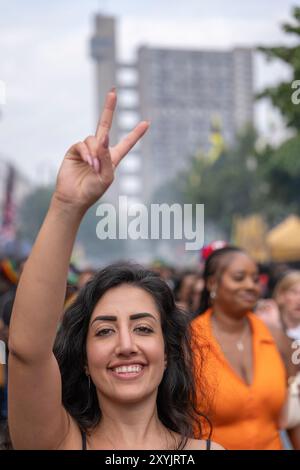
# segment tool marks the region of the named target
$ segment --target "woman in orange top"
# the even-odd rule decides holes
[[[212,391],[210,415],[213,427],[212,438],[228,449],[282,449],[278,423],[281,411],[285,401],[287,389],[287,371],[274,339],[268,329],[252,312],[260,293],[258,269],[254,261],[240,249],[232,247],[225,247],[212,253],[206,262],[204,274],[205,288],[202,295],[201,314],[192,322],[193,344],[199,377],[199,390],[201,386],[200,369]],[[295,449],[300,447],[299,430],[295,434],[291,429],[290,436]],[[290,374],[294,373],[293,365],[290,363]]]

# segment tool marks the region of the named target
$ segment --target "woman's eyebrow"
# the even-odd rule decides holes
[[[117,319],[117,317],[116,316],[108,315],[103,315],[95,317],[91,324],[91,326],[94,322],[99,321],[116,321]]]
[[[91,326],[94,322],[99,321],[117,321],[117,317],[113,315],[100,315],[96,317],[95,317],[91,324]],[[157,319],[151,314],[147,312],[140,312],[142,313],[138,313],[130,315],[130,320],[134,320],[142,318],[149,317],[157,321]]]
[[[157,320],[154,315],[151,314],[146,312],[143,312],[141,313],[132,314],[129,318],[132,320],[138,319],[146,317],[149,317],[155,320],[156,322]]]
[[[235,275],[243,275],[248,274],[246,270],[235,270],[237,271],[233,271],[232,274]],[[252,276],[260,275],[259,274],[259,272],[258,271],[254,271],[256,272],[248,273]]]

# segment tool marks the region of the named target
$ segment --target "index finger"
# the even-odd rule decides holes
[[[113,87],[108,93],[106,97],[104,108],[98,123],[95,135],[97,139],[101,139],[107,134],[108,134],[112,124],[113,116],[116,105],[117,100],[116,91]]]
[[[148,130],[150,123],[149,121],[141,121],[122,141],[111,149],[111,155],[113,163],[115,167],[119,164],[122,159],[131,149],[145,133]]]

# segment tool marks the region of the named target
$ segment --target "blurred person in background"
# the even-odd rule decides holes
[[[294,271],[290,271],[285,273],[275,286],[273,294],[273,298],[278,306],[278,311],[282,328],[290,339],[300,340],[300,271]]]
[[[274,336],[276,336],[279,343],[281,341],[286,342],[286,337],[290,338],[290,344],[292,344],[293,340],[300,340],[300,271],[292,270],[288,270],[287,272],[283,273],[273,287],[272,298],[260,299],[255,308],[255,313],[268,327]]]
[[[176,271],[173,267],[166,264],[160,260],[155,260],[149,267],[149,269],[158,274],[168,285],[172,291],[174,291],[176,275]]]
[[[196,279],[196,275],[194,271],[186,271],[179,274],[175,282],[174,291],[175,298],[177,303],[178,307],[187,312],[191,313],[192,292],[194,284]]]
[[[191,292],[190,300],[189,305],[190,303],[190,310],[193,315],[197,314],[199,311],[201,303],[201,299],[204,288],[205,283],[204,282],[203,275],[198,273],[195,277]]]
[[[276,338],[278,343],[288,341],[285,339],[289,337],[290,347],[294,352],[294,363],[297,370],[297,374],[289,379],[289,388],[288,395],[282,418],[282,426],[286,429],[292,428],[296,425],[300,424],[300,400],[299,396],[300,386],[300,354],[295,350],[300,348],[300,271],[292,270],[288,270],[281,274],[276,283],[273,284],[273,289],[272,298],[260,300],[255,310],[257,315],[268,327],[272,333],[273,337]],[[290,359],[289,357],[284,359],[286,363]]]
[[[94,275],[96,271],[90,268],[80,271],[71,264],[69,268],[69,272],[67,282],[66,294],[64,308],[65,312],[74,302],[77,298],[79,292]]]
[[[5,343],[6,351],[6,359],[8,356],[8,348],[7,350],[9,331],[9,327],[11,314],[16,292],[18,280],[23,268],[25,261],[23,260],[19,262],[6,258],[0,262],[0,282],[2,293],[0,300],[0,340]],[[6,421],[7,417],[7,360],[5,365],[0,364],[0,420]]]
[[[71,262],[69,266],[68,271],[66,289],[64,305],[64,310],[65,312],[77,297],[78,293],[78,283],[80,270],[75,266],[75,264]]]
[[[211,402],[210,417],[213,427],[212,437],[227,449],[278,450],[283,448],[280,436],[280,422],[287,395],[289,376],[294,377],[297,371],[291,360],[291,350],[289,341],[278,342],[261,320],[252,312],[260,295],[259,273],[257,265],[249,256],[239,248],[227,246],[214,252],[207,258],[203,275],[205,284],[202,296],[199,314],[192,323],[194,353],[197,360],[197,352],[204,349],[204,363],[199,361],[199,369],[206,379],[215,390]],[[289,436],[295,449],[300,449],[300,433],[299,426],[289,430]],[[199,376],[197,386],[201,389],[201,381]]]
[[[21,262],[19,267],[17,262],[11,259],[6,258],[0,261],[0,319],[2,310],[3,312],[4,305],[12,299],[14,299],[15,294],[19,276],[19,271],[22,270],[22,265],[23,261]]]
[[[80,289],[84,287],[93,277],[96,273],[97,272],[93,269],[91,268],[87,268],[81,271],[80,272],[77,285],[78,285],[78,289]]]

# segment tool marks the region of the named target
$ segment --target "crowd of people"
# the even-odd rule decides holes
[[[266,281],[266,274],[261,274],[259,266],[242,250],[228,246],[214,249],[214,243],[203,249],[197,268],[182,271],[158,262],[148,267],[147,272],[157,276],[168,286],[179,312],[185,317],[192,330],[192,358],[194,362],[196,407],[202,416],[199,420],[201,432],[197,428],[197,419],[194,424],[195,436],[210,436],[227,449],[279,449],[287,446],[298,449],[300,437],[300,404],[299,389],[294,387],[296,405],[286,413],[289,384],[289,378],[297,377],[299,366],[292,361],[293,342],[300,339],[300,271],[288,267],[274,280],[271,269]],[[4,258],[0,263],[0,339],[8,345],[9,326],[19,277],[25,261],[17,262]],[[74,305],[88,283],[96,282],[98,272],[92,268],[81,270],[70,264],[68,271],[63,312],[74,314]],[[8,418],[7,399],[7,365],[2,365],[0,374],[1,420],[3,430]],[[289,443],[283,433],[284,429],[289,439]],[[7,436],[2,432],[2,441]],[[211,251],[206,255],[207,247]],[[121,274],[115,271],[116,276]]]
[[[87,209],[103,195],[113,181],[115,167],[148,129],[150,123],[142,122],[122,141],[114,147],[109,147],[108,135],[116,102],[114,89],[107,96],[106,104],[95,135],[71,147],[64,158],[49,209],[29,258],[15,266],[8,260],[2,260],[0,266],[0,338],[7,344],[8,366],[1,366],[1,420],[8,423],[9,445],[16,449],[116,449],[257,450],[282,449],[288,446],[300,450],[299,348],[300,344],[300,272],[287,266],[274,276],[274,267],[267,273],[243,250],[223,242],[206,246],[197,268],[181,271],[170,266],[155,264],[146,268],[132,263],[117,263],[97,271],[90,269],[81,272],[69,263],[78,228]]]

